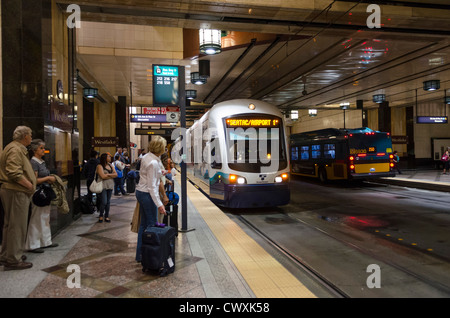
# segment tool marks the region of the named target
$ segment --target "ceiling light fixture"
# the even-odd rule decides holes
[[[316,117],[317,115],[317,109],[309,109],[308,112],[310,117]]]
[[[386,99],[386,98],[385,94],[376,94],[378,95],[373,95],[373,102],[378,103],[383,103]]]
[[[298,120],[299,117],[298,110],[291,110],[290,114],[291,120]]]
[[[206,83],[207,81],[208,80],[204,77],[200,76],[199,72],[192,72],[191,75],[191,83],[197,85],[202,85]]]
[[[221,53],[222,50],[221,45],[221,30],[201,29],[199,31],[200,49],[200,53],[205,54],[212,55]]]
[[[346,102],[340,104],[340,108],[343,110],[347,110],[350,106],[350,103]]]
[[[98,96],[98,89],[96,88],[92,88],[88,87],[90,88],[85,88],[83,89],[83,93],[84,97],[89,98],[94,98]]]
[[[186,97],[187,99],[192,100],[196,98],[197,96],[197,91],[195,90],[186,90]]]
[[[438,90],[440,87],[440,80],[428,80],[423,82],[423,89],[426,91],[431,91]]]

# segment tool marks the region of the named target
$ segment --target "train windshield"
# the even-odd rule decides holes
[[[273,167],[278,171],[287,167],[287,162],[284,138],[284,131],[281,118],[275,116],[261,115],[255,116],[253,113],[252,116],[246,116],[232,117],[225,119],[227,151],[227,156],[229,168],[237,171],[248,172],[261,172],[261,167]]]

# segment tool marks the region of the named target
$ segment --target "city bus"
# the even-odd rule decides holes
[[[318,178],[323,182],[330,180],[340,180],[367,179],[383,177],[391,177],[395,176],[393,159],[392,142],[390,133],[375,131],[365,127],[354,129],[337,129],[331,128],[295,134],[290,135],[291,174]]]

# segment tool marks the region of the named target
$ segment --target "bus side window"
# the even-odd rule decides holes
[[[314,159],[319,159],[320,157],[320,145],[312,145],[311,148],[311,158]]]
[[[335,144],[325,144],[324,147],[324,157],[327,159],[335,159],[336,155],[336,153]]]
[[[291,150],[291,160],[293,161],[297,161],[298,159],[298,147],[292,147]]]
[[[309,160],[309,146],[301,146],[301,160]]]

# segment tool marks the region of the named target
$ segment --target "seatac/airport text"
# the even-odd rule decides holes
[[[216,305],[209,305],[193,304],[188,302],[185,304],[180,305],[179,312],[182,313],[203,313],[209,316],[213,311],[222,311],[226,313],[269,313],[269,303],[261,303],[257,302],[253,303],[241,302],[230,302],[224,303],[221,307]]]

